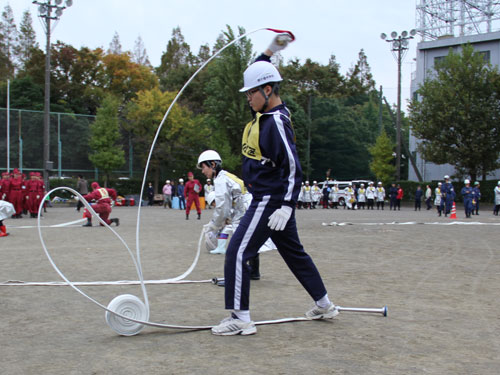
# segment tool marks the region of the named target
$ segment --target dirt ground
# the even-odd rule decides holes
[[[140,334],[130,337],[118,336],[105,322],[104,311],[67,286],[0,286],[0,350],[2,374],[219,374],[232,373],[265,374],[498,374],[500,366],[500,266],[499,225],[366,225],[370,223],[410,222],[427,223],[465,222],[464,214],[459,207],[457,221],[437,216],[434,210],[417,212],[405,206],[401,211],[299,210],[297,218],[301,240],[322,274],[331,298],[337,305],[359,307],[388,307],[388,317],[376,314],[344,312],[331,321],[311,321],[259,326],[255,336],[216,337],[206,330],[194,331],[146,327]],[[43,229],[43,234],[53,259],[71,281],[137,280],[132,260],[121,243],[106,228],[73,226]],[[205,209],[200,220],[185,220],[183,211],[158,207],[143,207],[140,235],[141,257],[145,279],[163,279],[177,276],[188,268],[194,257],[201,228],[210,218],[211,212]],[[147,286],[151,310],[150,321],[180,325],[213,325],[228,315],[223,309],[223,288],[207,283]],[[261,254],[261,280],[252,282],[251,303],[253,320],[264,320],[302,316],[313,302],[292,275],[276,251]],[[36,219],[5,220],[10,236],[0,239],[0,281],[60,281],[44,253],[35,227]],[[204,280],[223,276],[223,256],[209,254],[204,250],[189,280]],[[116,207],[112,213],[122,221],[117,231],[135,252],[137,207]],[[105,305],[119,294],[133,294],[143,299],[139,286],[104,286],[82,287],[90,296]],[[82,216],[70,207],[50,208],[42,222],[45,226],[77,220]],[[484,210],[466,222],[499,223],[499,218]],[[322,226],[331,222],[349,222],[354,225]]]

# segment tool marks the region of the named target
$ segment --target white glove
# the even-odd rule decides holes
[[[283,33],[275,36],[275,37],[271,43],[268,48],[273,54],[287,47],[288,43],[292,42],[292,37],[287,33]]]
[[[287,223],[290,218],[293,211],[292,207],[288,206],[282,206],[281,208],[274,211],[269,218],[268,225],[272,230],[281,231],[285,229]]]
[[[211,221],[203,226],[204,230],[205,233],[212,232],[214,232],[218,230],[218,229],[212,221]]]

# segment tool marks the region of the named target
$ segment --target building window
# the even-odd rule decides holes
[[[441,63],[446,57],[447,56],[437,56],[435,57],[434,58],[434,65],[435,67]]]
[[[490,62],[490,52],[489,50],[487,51],[478,51],[479,54],[483,56],[484,61],[488,63]]]

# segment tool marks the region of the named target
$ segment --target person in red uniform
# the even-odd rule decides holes
[[[119,224],[119,218],[108,219],[111,212],[111,200],[116,199],[117,195],[116,191],[114,189],[106,188],[101,188],[97,182],[93,182],[91,185],[92,189],[92,192],[82,197],[88,202],[94,201],[96,202],[91,204],[91,205],[95,212],[99,214],[100,218],[108,224],[115,223],[117,227]],[[83,217],[87,218],[87,223],[82,226],[86,227],[92,227],[92,215],[87,208],[85,208]]]
[[[0,181],[0,200],[2,200],[10,202],[9,196],[11,181],[11,176],[9,172],[3,172],[2,174],[2,178]]]
[[[201,212],[199,198],[199,192],[203,189],[201,184],[196,178],[195,180],[192,172],[188,172],[187,177],[188,175],[188,180],[185,185],[184,194],[187,199],[186,208],[186,220],[188,220],[191,206],[194,201],[198,216],[198,221],[201,217]]]
[[[36,213],[41,202],[46,193],[43,177],[40,172],[34,172],[36,173],[37,183],[37,190],[35,206],[36,207],[35,212],[35,216],[36,218]],[[43,208],[44,206],[44,212],[48,212],[46,210],[47,201],[45,199],[44,203]]]
[[[37,217],[38,206],[36,205],[37,201],[38,188],[39,182],[35,172],[29,172],[30,179],[25,183],[26,188],[25,199],[26,206],[30,214],[31,218]]]
[[[23,200],[25,187],[21,172],[16,168],[13,171],[13,177],[11,180],[10,190],[9,194],[9,198],[10,202],[14,205],[16,212],[13,216],[13,218],[22,218],[23,206]]]

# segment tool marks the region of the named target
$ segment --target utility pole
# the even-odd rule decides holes
[[[384,33],[381,34],[380,38],[391,44],[391,51],[397,62],[398,70],[398,76],[397,80],[398,84],[397,89],[397,106],[396,129],[397,133],[396,140],[396,180],[399,181],[401,177],[401,173],[400,169],[401,163],[401,69],[402,61],[409,47],[409,40],[414,38],[417,32],[414,28],[410,32],[404,31],[399,36],[395,30],[391,34],[391,39],[386,39],[387,35]]]
[[[49,172],[52,168],[52,162],[49,161],[50,157],[50,89],[51,53],[50,43],[51,35],[51,20],[58,21],[62,14],[64,9],[72,5],[72,0],[66,0],[65,6],[61,6],[63,0],[55,0],[53,5],[52,0],[45,0],[43,1],[33,1],[32,3],[38,6],[38,15],[42,20],[43,25],[45,26],[46,40],[45,72],[44,103],[44,117],[43,140],[43,172],[44,184],[48,190],[49,184]],[[55,15],[51,15],[53,11]]]

